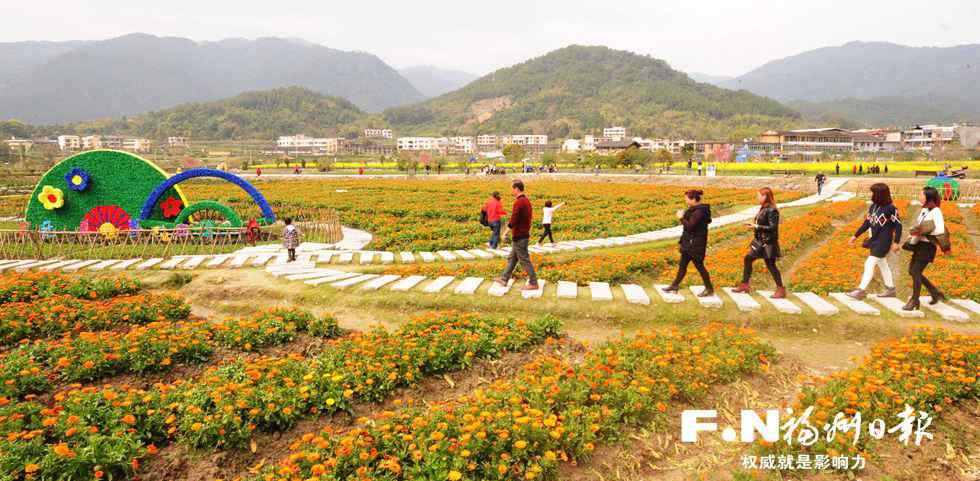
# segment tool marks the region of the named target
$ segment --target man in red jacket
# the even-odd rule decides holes
[[[537,277],[530,259],[528,248],[530,237],[530,230],[532,219],[532,206],[524,192],[525,187],[522,181],[516,179],[512,184],[512,192],[515,198],[508,227],[512,236],[512,246],[506,267],[500,278],[494,280],[498,285],[506,286],[519,261],[528,275],[528,283],[521,290],[538,290]]]

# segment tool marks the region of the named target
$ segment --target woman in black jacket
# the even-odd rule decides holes
[[[704,283],[704,290],[697,296],[702,297],[709,297],[714,295],[713,286],[708,272],[704,264],[706,252],[708,233],[708,226],[711,222],[710,205],[701,203],[701,198],[704,193],[700,190],[688,190],[685,194],[685,201],[689,207],[684,211],[678,213],[683,229],[679,242],[680,257],[677,274],[672,284],[664,289],[665,292],[678,292],[680,284],[686,275],[688,264],[693,262]]]
[[[754,237],[751,243],[749,253],[743,258],[743,274],[741,283],[733,292],[748,293],[750,290],[749,282],[752,272],[752,265],[756,259],[763,259],[776,284],[777,288],[771,297],[775,299],[781,299],[786,297],[786,290],[776,263],[781,254],[778,242],[779,214],[772,190],[767,187],[759,189],[758,196],[760,207],[753,223],[747,223],[746,226],[754,231]]]
[[[862,224],[848,242],[852,243],[864,233],[870,229],[870,236],[863,244],[870,252],[865,264],[863,274],[858,289],[847,294],[851,297],[860,300],[866,297],[866,290],[874,276],[875,266],[880,270],[885,290],[877,297],[896,297],[895,283],[887,259],[888,254],[899,250],[902,231],[902,225],[897,209],[893,203],[888,185],[883,183],[876,183],[871,186],[872,203]]]

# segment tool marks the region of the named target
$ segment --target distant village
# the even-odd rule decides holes
[[[757,137],[740,141],[648,138],[631,136],[627,128],[620,126],[605,127],[599,135],[586,135],[578,140],[574,138],[553,140],[546,135],[522,134],[433,137],[420,136],[395,137],[392,130],[384,128],[367,128],[356,138],[326,137],[312,137],[301,134],[281,136],[261,153],[271,155],[307,155],[314,156],[337,155],[393,155],[399,152],[426,152],[437,155],[460,155],[481,156],[488,159],[503,157],[502,152],[507,145],[519,145],[530,159],[548,152],[574,154],[618,155],[631,148],[655,152],[663,151],[709,162],[743,161],[750,158],[760,160],[802,160],[833,156],[875,157],[892,153],[908,152],[930,155],[948,148],[976,149],[980,144],[980,127],[963,124],[941,125],[929,124],[912,126],[902,129],[872,129],[848,130],[834,127],[761,132]],[[39,144],[56,145],[63,153],[104,148],[144,153],[160,146],[171,149],[189,148],[189,139],[181,136],[169,137],[157,144],[152,139],[107,135],[62,135],[55,138],[22,139],[12,138],[5,141],[14,152],[28,150]]]

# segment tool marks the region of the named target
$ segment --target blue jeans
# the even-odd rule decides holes
[[[490,221],[491,235],[489,240],[490,248],[494,249],[498,248],[500,240],[501,225],[501,221],[500,220],[491,222]]]

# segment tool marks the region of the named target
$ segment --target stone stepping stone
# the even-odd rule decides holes
[[[538,279],[538,289],[532,290],[520,290],[523,299],[534,299],[541,298],[543,294],[543,290],[546,283],[546,280]]]
[[[380,289],[386,285],[397,280],[402,277],[399,275],[388,274],[390,275],[384,275],[372,280],[361,286],[361,290],[375,291]]]
[[[906,304],[898,298],[893,297],[885,298],[879,297],[875,295],[872,295],[867,297],[869,297],[901,317],[912,318],[920,318],[924,317],[924,313],[920,310],[906,311],[901,308]]]
[[[716,294],[709,297],[697,297],[704,291],[705,287],[700,285],[693,285],[689,287],[689,289],[695,297],[695,298],[702,307],[711,308],[719,308],[723,306],[723,300]]]
[[[271,264],[266,266],[265,271],[275,276],[279,276],[311,271],[316,269],[316,265],[312,262],[302,263],[297,261],[297,262],[277,264]]]
[[[142,261],[141,257],[123,260],[111,266],[109,269],[115,271],[119,271],[124,270]]]
[[[441,251],[437,251],[437,253],[443,260],[448,262],[455,261],[458,257],[453,253],[449,251],[443,250]]]
[[[669,285],[663,284],[654,284],[654,289],[666,303],[682,303],[686,300],[680,292],[675,293],[663,291]]]
[[[940,315],[941,318],[945,320],[960,322],[967,322],[969,319],[969,315],[941,301],[934,305],[930,305],[931,296],[920,297],[920,300],[922,307],[935,312]]]
[[[528,252],[531,253],[540,253],[544,252],[543,248],[539,246],[535,245],[528,247]]]
[[[292,281],[314,279],[336,275],[343,272],[330,269],[315,269],[307,272],[300,272],[286,275],[285,278]]]
[[[355,277],[361,274],[356,273],[347,272],[342,272],[335,274],[326,276],[307,280],[304,281],[305,284],[316,286],[322,284],[331,282],[335,282],[341,280]]]
[[[337,262],[340,264],[349,264],[353,262],[354,252],[343,252],[338,255]]]
[[[14,262],[6,264],[6,266],[0,267],[0,272],[3,272],[5,270],[15,268],[24,265],[30,264],[39,261],[35,259],[25,259],[23,260],[18,260]],[[74,262],[78,262],[77,260]]]
[[[332,257],[335,253],[331,251],[326,251],[328,252],[321,252],[317,254],[317,262],[320,263],[328,263],[330,262]]]
[[[232,258],[226,266],[228,268],[239,268],[243,266],[248,261],[251,256],[250,254],[240,254],[242,255],[237,255]]]
[[[173,257],[165,261],[158,266],[159,269],[174,269],[178,267],[182,263],[189,259],[186,257],[180,256],[178,257]]]
[[[183,265],[183,269],[195,269],[201,265],[209,256],[205,255],[192,255]]]
[[[259,267],[263,266],[271,260],[276,254],[260,254],[256,255],[251,264],[251,265],[255,267]]]
[[[507,257],[509,256],[509,252],[508,250],[498,249],[490,249],[487,251],[498,257]]]
[[[419,254],[422,260],[427,263],[433,262],[436,260],[436,256],[433,253],[429,252],[420,252]]]
[[[980,303],[975,302],[971,299],[954,299],[950,301],[960,307],[972,312],[977,315],[980,315]]]
[[[628,302],[634,304],[649,305],[651,301],[644,289],[640,286],[635,284],[624,284],[620,286]]]
[[[437,293],[450,284],[456,279],[452,276],[440,276],[427,285],[423,290],[423,292],[428,293]]]
[[[491,284],[487,292],[490,296],[500,297],[504,296],[510,289],[514,283],[514,279],[510,278],[505,286],[501,286],[495,282],[491,282]]]
[[[22,260],[14,259],[7,259],[9,260],[4,260],[0,261],[0,272],[8,266],[15,264],[19,262],[22,262]]]
[[[266,265],[267,269],[270,267],[282,266],[286,266],[300,263],[300,257],[301,256],[297,255],[297,260],[293,262],[288,262],[288,254],[274,254],[272,258]],[[187,264],[185,262],[185,269]]]
[[[137,270],[145,270],[151,268],[164,261],[164,258],[151,258],[139,264],[134,268]]]
[[[454,292],[458,294],[473,295],[484,280],[484,278],[478,277],[467,277],[462,281],[455,287]]]
[[[233,257],[229,254],[221,254],[215,256],[209,261],[207,262],[206,267],[209,268],[217,268]]]
[[[415,258],[413,252],[409,252],[405,251],[407,252],[401,252],[400,255],[400,259],[402,263],[413,263],[415,262]]]
[[[117,259],[113,259],[111,260],[105,260],[93,265],[88,268],[92,271],[97,271],[105,269],[122,261]]]
[[[872,315],[876,316],[880,315],[880,311],[878,309],[863,301],[856,300],[848,296],[844,293],[830,293],[829,296],[855,312],[862,315]]]
[[[395,254],[392,252],[381,252],[379,255],[381,264],[390,264],[394,262],[395,258]]]
[[[775,293],[773,291],[758,290],[757,294],[763,297],[767,301],[774,306],[777,311],[786,314],[802,314],[802,308],[797,305],[788,299],[774,299],[770,297]]]
[[[588,286],[590,290],[592,301],[609,301],[613,300],[612,292],[609,284],[604,282],[589,282]]]
[[[49,271],[53,271],[65,266],[76,263],[81,261],[78,259],[74,259],[70,260],[65,260],[43,266],[38,268],[38,271],[45,272]]]
[[[413,275],[404,278],[393,284],[391,288],[392,291],[402,292],[407,291],[411,289],[426,279],[426,276],[418,275]]]
[[[456,250],[452,252],[460,258],[466,260],[472,260],[476,259],[476,256],[465,250]]]
[[[722,289],[733,301],[738,309],[743,312],[755,311],[761,309],[761,305],[747,293],[740,293],[734,292],[734,288],[726,287]]]
[[[836,306],[825,300],[818,295],[812,292],[798,292],[793,294],[814,311],[817,315],[824,316],[831,316],[839,314],[840,310]]]
[[[493,254],[488,252],[481,249],[469,249],[469,253],[481,259],[490,259],[495,258]]]
[[[63,267],[62,270],[64,272],[77,272],[83,268],[101,262],[97,259],[92,260],[87,260],[83,261]]]
[[[371,251],[365,251],[360,253],[360,261],[359,259],[360,264],[364,265],[373,263],[375,255],[375,253]]]
[[[59,259],[53,259],[49,260],[34,260],[14,266],[12,270],[16,272],[24,272],[50,264],[54,263],[59,261]]]
[[[354,277],[338,281],[331,284],[332,287],[342,289],[348,287],[379,277],[377,274],[361,274]]]
[[[557,298],[562,299],[573,299],[577,298],[578,288],[577,283],[568,281],[557,281]]]

